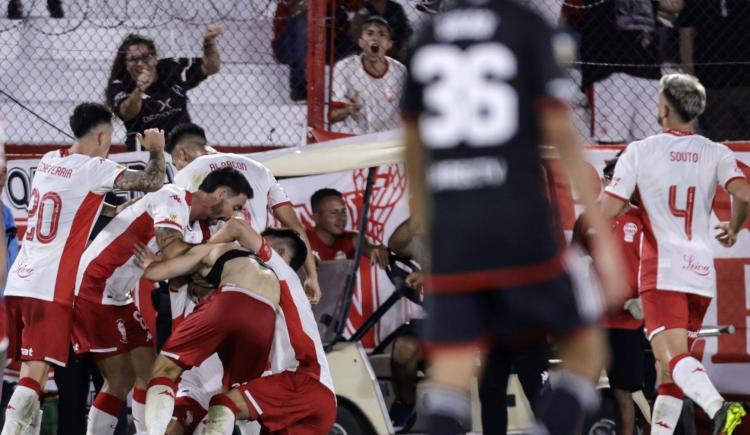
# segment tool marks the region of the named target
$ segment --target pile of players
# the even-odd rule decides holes
[[[39,433],[41,421],[40,401],[50,364],[66,366],[71,339],[76,355],[94,358],[105,380],[88,416],[87,434],[113,434],[125,400],[132,389],[132,414],[138,434],[191,433],[202,424],[204,434],[231,434],[237,420],[259,420],[265,430],[305,434],[327,434],[336,419],[336,404],[332,381],[308,297],[314,301],[320,295],[314,263],[305,234],[285,194],[267,168],[244,156],[218,153],[208,146],[203,129],[193,124],[178,125],[171,133],[167,145],[162,131],[147,129],[139,139],[150,152],[149,162],[142,172],[128,169],[106,158],[111,145],[112,112],[100,104],[84,103],[76,107],[69,121],[77,141],[68,149],[49,152],[41,159],[33,180],[28,225],[21,251],[10,271],[5,294],[8,318],[9,358],[22,362],[19,382],[7,406],[3,434]],[[183,301],[182,322],[175,324],[159,356],[154,353],[154,339],[134,303],[132,292],[142,277],[155,281],[168,280],[175,299]],[[116,208],[104,203],[104,194],[113,190],[149,192],[139,199]],[[178,171],[174,184],[165,184],[165,145]],[[89,234],[100,213],[112,218],[89,244]],[[266,229],[268,208],[286,228]],[[308,274],[304,286],[295,271],[303,266]]]

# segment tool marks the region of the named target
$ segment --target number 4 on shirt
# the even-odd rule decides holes
[[[695,193],[696,189],[694,185],[687,188],[686,203],[683,209],[679,209],[676,203],[677,193],[678,186],[672,184],[669,188],[669,204],[670,212],[676,217],[684,219],[684,229],[688,240],[692,240],[692,225]]]

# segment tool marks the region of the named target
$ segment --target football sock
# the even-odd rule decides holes
[[[223,435],[232,433],[235,425],[235,418],[237,410],[236,406],[230,398],[222,394],[214,396],[211,400],[207,414],[207,421],[203,431],[203,435]]]
[[[658,386],[658,395],[654,404],[651,423],[651,435],[672,435],[676,427],[682,411],[684,394],[680,388],[674,383],[668,383]]]
[[[593,383],[584,377],[564,370],[557,381],[553,383],[553,388],[541,401],[537,427],[534,433],[548,433],[552,435],[570,435],[579,432],[585,415],[594,413],[598,410],[600,398]]]
[[[170,379],[165,377],[159,377],[151,380],[148,385],[145,412],[145,421],[148,435],[164,435],[168,425],[171,420],[174,407],[175,399],[176,383]]]
[[[669,369],[674,383],[681,388],[685,395],[691,399],[702,408],[707,414],[712,419],[725,401],[713,385],[708,376],[703,365],[696,359],[686,354],[682,354],[672,359],[669,363]]]
[[[14,391],[6,408],[5,421],[1,435],[22,435],[33,421],[36,416],[36,412],[39,408],[39,401],[43,393],[42,389],[39,383],[32,379],[26,377],[20,379]]]
[[[470,398],[468,393],[457,389],[439,385],[433,384],[428,387],[424,399],[424,403],[428,418],[428,433],[431,435],[453,435],[466,433],[471,419],[471,405]]]
[[[118,418],[125,402],[117,397],[105,392],[100,392],[95,398],[92,406],[88,415],[87,435],[106,435],[113,434],[118,422]]]
[[[134,425],[136,429],[136,434],[139,435],[146,434],[145,415],[145,403],[147,394],[145,389],[135,388],[134,387],[132,397],[132,414]]]

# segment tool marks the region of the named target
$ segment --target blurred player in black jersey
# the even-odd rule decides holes
[[[584,204],[589,205],[595,200],[593,184],[585,176],[564,98],[573,84],[564,79],[555,57],[574,51],[571,41],[556,35],[540,17],[509,0],[459,0],[423,29],[406,61],[410,72],[403,98],[407,162],[415,209],[426,212],[431,251],[431,268],[427,283],[426,307],[428,311],[427,339],[431,361],[431,382],[425,403],[430,419],[430,434],[464,434],[470,421],[469,386],[475,371],[477,351],[514,342],[520,345],[549,332],[554,337],[563,362],[560,376],[537,416],[538,433],[571,434],[577,430],[584,413],[596,411],[599,398],[594,386],[602,368],[605,353],[601,333],[593,327],[601,312],[600,293],[591,284],[576,278],[550,219],[551,209],[541,190],[539,144],[554,145]],[[595,261],[608,303],[624,291],[619,270],[620,258],[601,217],[591,213],[588,222],[603,235],[593,248]]]

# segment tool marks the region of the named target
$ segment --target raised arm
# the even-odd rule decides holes
[[[204,34],[203,55],[202,71],[207,76],[219,72],[221,63],[220,56],[216,40],[222,32],[222,30],[220,26],[213,24],[208,26]]]
[[[140,267],[144,269],[144,277],[153,281],[158,281],[170,279],[190,274],[198,269],[201,265],[202,259],[213,249],[213,245],[201,245],[195,246],[189,250],[184,254],[168,260],[161,260],[146,246],[138,244],[134,251],[136,258],[136,264]]]
[[[165,170],[164,148],[165,142],[163,130],[157,129],[147,129],[143,135],[138,134],[138,139],[150,152],[149,162],[143,171],[127,170],[120,175],[115,182],[114,187],[121,190],[150,192],[158,190],[164,184]]]
[[[238,242],[244,248],[256,253],[262,248],[263,242],[262,236],[255,231],[248,223],[241,219],[233,218],[228,220],[224,226],[215,234],[210,238],[209,243],[213,244],[222,243]]]

